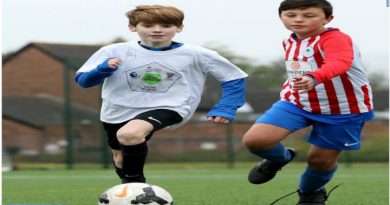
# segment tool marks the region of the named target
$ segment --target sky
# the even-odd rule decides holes
[[[2,0],[2,52],[4,53],[17,50],[31,42],[65,43],[74,44],[99,44],[112,42],[116,38],[120,37],[126,40],[139,40],[137,33],[130,33],[127,26],[128,22],[123,13],[141,4],[158,4],[176,6],[185,12],[184,31],[177,34],[174,40],[181,42],[203,46],[225,47],[240,56],[246,57],[258,64],[266,64],[281,59],[283,55],[281,41],[291,33],[280,23],[277,10],[281,0],[138,0]],[[337,28],[351,36],[360,48],[368,72],[389,74],[389,9],[386,5],[386,0],[359,1],[347,0],[330,0],[334,7],[334,19],[328,26]]]

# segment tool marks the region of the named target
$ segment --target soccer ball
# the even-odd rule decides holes
[[[164,189],[158,186],[144,183],[125,183],[127,184],[122,184],[112,187],[100,194],[98,205],[173,205],[173,199],[170,193]]]

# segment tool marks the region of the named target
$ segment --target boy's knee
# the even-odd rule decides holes
[[[326,172],[334,168],[337,164],[337,160],[335,159],[331,159],[326,157],[316,156],[309,156],[307,160],[308,164],[313,170],[321,172]]]
[[[256,150],[256,151],[269,149],[272,146],[268,140],[266,140],[266,138],[259,135],[249,134],[251,133],[247,133],[243,136],[242,140],[242,144],[248,149],[251,150]]]
[[[250,150],[254,147],[255,143],[256,144],[253,136],[247,133],[242,137],[242,141],[241,139],[243,145]]]
[[[144,132],[131,129],[119,129],[117,133],[117,137],[120,144],[125,145],[135,145],[140,144],[145,141],[145,136],[146,134]]]

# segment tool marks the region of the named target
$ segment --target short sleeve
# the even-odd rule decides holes
[[[94,53],[83,65],[76,73],[85,72],[87,72],[95,68],[100,64],[110,57],[110,56],[106,48],[104,47]]]
[[[216,52],[212,52],[214,53],[210,53],[211,57],[211,59],[207,65],[206,66],[206,73],[210,74],[214,77],[219,81],[221,82],[225,82],[238,79],[247,77],[248,75],[243,71],[228,60],[220,55]]]

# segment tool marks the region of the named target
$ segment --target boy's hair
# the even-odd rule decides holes
[[[140,22],[151,23],[172,24],[179,27],[183,24],[184,17],[184,13],[180,10],[176,8],[171,6],[153,5],[139,5],[134,9],[129,11],[124,14],[128,17],[129,21],[129,24],[135,26]]]
[[[278,10],[279,12],[279,16],[281,16],[282,11],[284,11],[294,9],[305,9],[311,7],[315,7],[320,8],[324,11],[325,15],[326,18],[330,16],[332,16],[333,10],[333,8],[331,4],[326,0],[284,0],[280,5]]]

